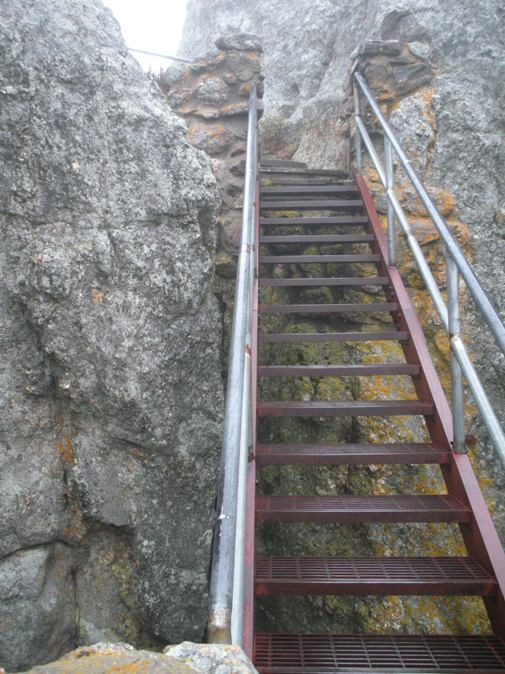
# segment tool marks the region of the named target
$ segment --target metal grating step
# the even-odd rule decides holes
[[[255,634],[253,661],[260,674],[339,674],[344,672],[359,674],[371,673],[438,674],[461,674],[466,671],[475,674],[505,674],[505,639],[496,636],[406,635],[307,635],[285,634]]]
[[[402,443],[370,444],[317,445],[309,444],[284,444],[256,445],[256,461],[258,466],[267,465],[360,465],[383,464],[437,464],[448,463],[450,459],[450,450],[427,443],[418,443],[406,444]]]
[[[357,193],[358,191],[356,184],[348,184],[346,185],[338,185],[316,186],[312,185],[306,186],[301,185],[280,187],[274,186],[261,187],[261,196],[279,196],[288,195],[292,196],[305,195],[309,195],[353,193]]]
[[[262,186],[269,187],[273,185],[297,185],[302,186],[321,185],[357,185],[353,180],[343,180],[341,175],[312,175],[281,172],[276,175],[272,174],[261,176]]]
[[[312,200],[274,200],[266,202],[260,202],[260,210],[326,210],[359,208],[363,207],[363,201],[360,199],[329,199],[325,200],[316,199]]]
[[[434,406],[430,403],[409,400],[377,401],[352,401],[259,401],[257,405],[257,412],[259,417],[327,417],[350,416],[354,417],[365,416],[389,416],[418,415],[429,416],[434,414]]]
[[[289,175],[306,176],[310,177],[315,176],[330,176],[339,179],[347,177],[345,173],[338,171],[322,169],[308,169],[299,162],[292,162],[295,166],[289,166],[285,164],[269,165],[262,163],[260,169],[262,174],[266,174],[269,178],[271,173],[277,173],[281,175]]]
[[[466,557],[395,557],[373,558],[340,558],[279,556],[265,557],[256,557],[255,591],[257,596],[277,594],[360,596],[371,595],[465,595],[492,596],[496,591],[496,581],[476,560]]]
[[[258,377],[332,377],[361,376],[415,376],[419,374],[420,369],[419,365],[403,364],[378,364],[374,365],[322,365],[300,366],[258,366]]]
[[[265,158],[261,160],[260,167],[261,169],[268,168],[292,168],[304,170],[307,170],[308,168],[306,163],[293,160],[289,160],[270,158]]]
[[[359,286],[389,285],[389,281],[387,277],[377,277],[346,277],[324,278],[280,278],[269,279],[267,278],[259,279],[259,286],[276,287],[309,287],[332,286]]]
[[[302,263],[306,264],[317,263],[359,263],[380,262],[380,256],[373,254],[355,254],[343,255],[322,254],[320,255],[276,255],[272,256],[268,255],[259,256],[259,264],[298,264]]]
[[[409,522],[469,522],[471,518],[471,511],[454,497],[443,495],[360,496],[271,496],[257,495],[256,500],[256,516],[258,522],[311,522],[348,524],[376,522],[388,523]]]
[[[350,243],[369,243],[375,240],[374,235],[358,235],[350,234],[344,235],[340,234],[338,235],[296,235],[286,236],[282,235],[276,236],[260,236],[260,244],[304,244],[308,243],[315,244]]]
[[[392,340],[405,341],[408,339],[407,333],[402,331],[380,332],[352,332],[326,333],[271,333],[259,332],[258,337],[260,342],[271,343],[284,343],[289,342],[293,343],[345,341],[352,342],[379,341],[388,341]]]
[[[356,216],[345,215],[345,216],[304,217],[260,217],[260,225],[265,226],[309,226],[333,225],[335,224],[347,226],[366,225],[369,221],[369,217],[360,215]]]
[[[398,311],[398,303],[390,303],[382,302],[380,303],[370,303],[366,304],[362,303],[348,304],[260,304],[258,308],[259,313],[269,314],[272,313],[293,314],[300,313],[325,314],[338,313],[362,313],[387,312]]]

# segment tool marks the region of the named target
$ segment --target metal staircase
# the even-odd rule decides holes
[[[405,168],[441,235],[447,251],[447,306],[395,195],[392,177],[392,150],[405,157],[390,128],[376,105],[385,140],[385,171],[360,117],[360,99],[355,96],[357,134],[355,156],[357,171],[350,179],[330,170],[310,170],[302,163],[264,159],[258,169],[255,90],[251,94],[243,228],[237,275],[221,473],[210,587],[209,641],[239,643],[252,658],[260,674],[331,673],[505,673],[505,555],[465,449],[463,375],[501,458],[505,457],[505,438],[462,341],[459,317],[459,273],[503,353],[505,328],[407,160]],[[267,595],[295,595],[372,596],[481,596],[489,618],[489,635],[393,634],[269,634],[255,631],[255,604]],[[466,556],[331,557],[262,555],[257,552],[257,531],[265,523],[300,523],[345,526],[357,524],[432,523],[459,525]],[[284,466],[380,465],[439,465],[445,488],[444,493],[380,495],[370,494],[262,494],[261,469],[282,470]],[[425,442],[299,442],[288,445],[274,437],[266,441],[262,425],[291,418],[382,417],[394,422],[399,417],[417,417],[426,430]],[[263,400],[262,383],[273,378],[373,377],[409,377],[417,399],[373,400]],[[397,267],[395,221],[399,222],[451,342],[452,405],[448,404],[414,309]],[[283,364],[275,359],[276,345],[328,342],[394,342],[400,345],[404,362]],[[385,188],[388,207],[388,236],[383,233],[372,198],[360,173],[363,139]],[[298,291],[327,287],[336,299],[333,303],[297,303]],[[359,330],[359,319],[370,314],[381,315],[381,328]],[[354,76],[374,111],[376,104],[360,75]],[[356,301],[361,291],[373,289],[373,300]],[[302,316],[303,330],[276,328],[294,323]],[[280,291],[295,301],[267,301]],[[354,318],[353,330],[346,329],[346,315]],[[345,275],[332,271],[345,268]]]
[[[256,557],[254,565],[254,595],[407,595],[478,595],[484,599],[496,635],[505,635],[503,553],[466,454],[452,452],[452,415],[434,369],[418,319],[397,269],[387,265],[387,245],[371,198],[363,179],[337,184],[330,175],[311,171],[269,162],[261,174],[280,186],[261,187],[259,289],[267,287],[356,287],[379,286],[384,296],[382,302],[357,304],[259,304],[258,343],[397,340],[402,347],[406,363],[364,365],[315,363],[307,366],[263,364],[260,351],[257,377],[326,377],[398,375],[411,377],[419,400],[281,401],[257,401],[258,424],[264,417],[383,416],[415,415],[424,417],[431,442],[411,444],[256,444],[256,468],[272,465],[440,464],[448,492],[440,495],[395,495],[275,496],[255,495],[255,526],[265,522],[312,522],[345,525],[363,523],[458,523],[469,554],[464,557],[390,557],[376,558]],[[499,636],[465,637],[441,636],[254,634],[253,659],[260,673],[329,672],[505,671],[505,641]],[[262,331],[262,316],[273,313],[336,316],[347,313],[383,312],[391,316],[391,325],[385,333],[350,332],[270,333]],[[310,277],[310,264],[351,263],[357,276],[320,278]],[[304,247],[354,245],[368,245],[370,252],[355,254],[337,252],[305,256]],[[359,275],[362,262],[377,266],[377,275],[364,277]],[[278,210],[307,213],[307,217],[275,217]],[[291,235],[302,226],[309,233]],[[273,279],[271,272],[274,264],[279,273]],[[289,170],[289,188],[283,186]]]

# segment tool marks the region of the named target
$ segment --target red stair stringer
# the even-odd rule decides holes
[[[376,242],[372,246],[372,251],[380,256],[377,273],[389,276],[391,284],[389,301],[399,303],[403,315],[393,312],[397,329],[408,332],[408,340],[402,344],[407,362],[420,365],[420,375],[413,380],[419,400],[432,401],[436,412],[425,419],[432,441],[443,447],[452,448],[453,431],[451,410],[432,361],[420,323],[397,268],[387,266],[387,245],[372,198],[364,180],[359,174],[355,176],[370,223],[370,232],[376,236]],[[471,464],[467,454],[458,454],[451,452],[451,461],[441,466],[448,493],[469,506],[473,515],[470,523],[463,523],[459,525],[469,555],[476,559],[497,580],[497,596],[483,598],[495,634],[505,636],[505,555]]]
[[[251,373],[252,431],[253,446],[249,458],[247,474],[247,488],[244,575],[244,612],[242,646],[248,657],[252,659],[254,646],[255,594],[255,524],[256,494],[256,464],[255,455],[257,431],[257,415],[256,411],[257,401],[258,337],[258,295],[259,281],[258,277],[260,238],[260,181],[257,182],[254,206],[255,210],[256,241],[258,242],[254,251],[255,265],[256,272],[254,282],[252,312]]]

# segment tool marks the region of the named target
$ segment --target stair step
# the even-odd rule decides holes
[[[419,365],[407,364],[376,364],[374,365],[321,365],[299,366],[258,366],[257,373],[259,377],[327,377],[366,376],[394,376],[398,375],[415,376],[419,374],[420,369]]]
[[[259,286],[276,287],[297,287],[350,286],[375,286],[380,285],[384,286],[389,284],[389,277],[377,277],[344,277],[322,278],[277,278],[271,279],[267,278],[259,279]]]
[[[288,255],[260,256],[259,260],[259,264],[293,264],[330,263],[364,263],[379,262],[381,256],[374,254],[355,254],[343,255],[322,254],[320,255]]]
[[[323,200],[315,199],[313,200],[301,200],[292,201],[275,200],[265,203],[260,203],[260,208],[263,210],[323,210],[359,208],[363,207],[363,201],[360,199],[339,199]]]
[[[358,304],[349,304],[265,304],[259,305],[258,310],[261,313],[280,313],[284,314],[299,313],[327,314],[332,313],[364,313],[383,312],[398,311],[398,303],[380,303]]]
[[[400,331],[382,332],[352,332],[326,333],[269,333],[259,332],[258,337],[260,342],[269,343],[280,343],[331,342],[336,341],[340,342],[391,341],[391,340],[406,341],[408,338],[407,332]]]
[[[279,187],[275,186],[261,187],[261,196],[295,195],[314,194],[330,194],[353,193],[357,193],[359,188],[354,184],[349,184],[347,185],[337,185],[317,186],[313,185],[303,186],[287,186]]]
[[[354,417],[365,416],[392,416],[415,415],[431,416],[434,412],[434,407],[431,403],[407,400],[401,400],[381,401],[377,400],[369,401],[353,401],[346,401],[261,401],[257,402],[257,412],[259,417],[327,417],[350,416]]]
[[[352,226],[364,224],[368,224],[369,220],[368,216],[351,216],[348,215],[344,216],[305,217],[260,217],[260,225],[267,226],[274,226],[285,225],[292,226],[296,225],[311,226],[332,225],[337,224],[347,226]]]
[[[355,185],[355,181],[343,181],[341,175],[329,175],[313,176],[304,174],[300,175],[296,173],[286,172],[282,172],[275,175],[271,174],[263,176],[263,180],[268,182],[265,186],[271,186],[271,182],[281,185],[298,185],[302,186],[321,185],[319,186],[327,185],[344,184]]]
[[[356,186],[356,181],[344,178],[343,174],[327,175],[315,175],[299,174],[291,172],[282,171],[278,173],[269,173],[261,177],[261,187],[269,187],[287,185],[299,185],[302,187],[309,187],[312,185],[345,185]]]
[[[376,238],[372,235],[356,235],[351,234],[347,235],[305,235],[283,236],[260,236],[260,244],[320,244],[318,245],[337,243],[372,243]]]
[[[310,444],[282,444],[256,445],[256,462],[258,466],[271,465],[358,465],[387,464],[441,464],[450,462],[450,450],[428,443],[395,443],[373,444],[368,443],[360,444],[353,444],[318,445]]]
[[[262,159],[260,165],[260,169],[267,168],[298,168],[306,170],[307,168],[307,164],[303,162],[294,161],[294,160],[270,159]]]
[[[477,674],[505,674],[505,639],[497,636],[409,635],[390,635],[370,634],[364,635],[266,634],[256,633],[254,644],[254,664],[260,674],[336,674],[353,672],[357,674],[365,674],[401,672],[405,674],[419,674],[423,672],[433,674],[461,674],[468,671]]]
[[[372,557],[349,558],[274,556],[270,557],[258,556],[256,560],[255,592],[257,596],[284,594],[311,595],[350,595],[354,596],[375,595],[467,595],[492,596],[496,590],[496,581],[476,560],[466,557]]]
[[[291,523],[300,522],[348,524],[379,522],[383,523],[470,522],[472,512],[463,504],[453,497],[445,495],[355,496],[351,495],[337,496],[269,496],[257,495],[256,500],[256,522],[282,522]]]
[[[347,174],[340,171],[321,169],[300,169],[299,167],[279,166],[267,166],[263,163],[260,168],[261,174],[265,173],[266,174],[276,173],[285,174],[291,169],[289,175],[310,176],[308,177],[317,176],[330,176],[341,179],[346,177]],[[299,169],[295,174],[294,169],[298,168]]]

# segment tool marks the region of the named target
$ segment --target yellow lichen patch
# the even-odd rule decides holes
[[[435,114],[434,114],[432,105],[432,101],[434,93],[432,89],[428,88],[424,88],[420,93],[423,101],[423,114],[425,118],[435,132],[437,127]]]
[[[75,460],[73,449],[73,445],[72,440],[69,435],[64,435],[63,439],[57,444],[58,451],[62,459],[65,463],[69,465],[73,465]]]
[[[448,359],[450,356],[450,347],[449,340],[447,334],[444,330],[440,330],[435,333],[433,340],[436,346],[439,351],[444,358]]]
[[[99,304],[103,303],[105,297],[105,293],[95,288],[93,288],[92,293],[92,300],[94,304]]]
[[[427,217],[425,206],[410,183],[401,185],[397,185],[395,190],[404,210],[412,216],[419,217]],[[427,191],[441,214],[445,217],[450,216],[454,211],[456,204],[455,196],[449,192],[433,186],[427,186]]]
[[[84,516],[76,500],[73,499],[69,501],[68,512],[69,525],[64,530],[64,537],[71,542],[78,543],[82,541],[87,534],[88,530],[84,518]]]

